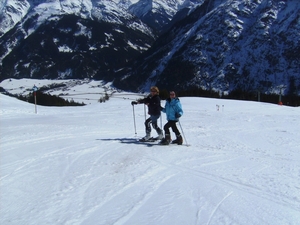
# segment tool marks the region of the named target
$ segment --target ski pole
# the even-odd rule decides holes
[[[189,146],[184,133],[181,125],[180,120],[178,120],[180,126],[184,139],[186,143],[186,146]]]
[[[160,126],[163,130],[162,125],[162,116],[160,116]]]
[[[134,123],[135,135],[137,135],[136,129],[136,125],[135,116],[134,105],[132,105],[133,107],[133,115]]]
[[[144,103],[144,116],[146,122],[146,105]]]

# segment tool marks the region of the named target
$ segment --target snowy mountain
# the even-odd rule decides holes
[[[23,20],[33,11],[40,13],[41,19],[38,20],[42,21],[51,15],[74,14],[83,18],[88,18],[92,19],[95,17],[108,22],[119,23],[119,16],[130,17],[127,13],[129,12],[146,22],[146,24],[150,24],[155,28],[162,28],[164,24],[168,23],[178,11],[192,7],[203,2],[205,0],[51,0],[9,0],[0,2],[0,37],[14,27],[18,23]]]
[[[1,28],[0,37],[1,80],[11,77],[22,78],[22,77],[41,78],[89,78],[109,80],[114,80],[114,71],[124,66],[127,62],[132,60],[151,46],[156,36],[155,32],[134,15],[130,13],[129,8],[138,1],[118,1],[104,0],[92,1],[88,0],[84,1],[79,0],[67,1],[19,1],[9,0],[1,3],[0,10],[0,22]],[[194,5],[180,0],[181,1],[165,1],[159,4],[154,1],[147,7],[148,11],[158,10],[168,14],[168,19],[183,7],[189,7]],[[133,9],[138,10],[138,6],[134,5]],[[149,23],[154,23],[148,18]]]
[[[10,77],[19,78],[89,78],[113,81],[118,88],[135,91],[147,91],[150,85],[156,84],[162,88],[179,90],[199,88],[219,91],[221,95],[236,89],[245,92],[260,91],[266,93],[292,92],[299,95],[300,85],[300,17],[300,3],[296,0],[283,1],[273,0],[164,0],[159,1],[141,0],[102,0],[70,1],[66,0],[38,1],[22,1],[6,0],[0,4],[0,23],[2,31],[0,41],[0,81]]]
[[[238,0],[228,1],[216,0],[205,2],[173,27],[169,32],[160,37],[148,51],[144,53],[134,65],[129,68],[129,73],[116,82],[117,86],[134,90],[148,90],[151,85],[155,84],[162,87],[175,89],[198,88],[203,88],[207,90],[218,90],[225,92],[237,89],[245,91],[279,92],[279,88],[287,91],[291,83],[296,84],[299,95],[300,84],[300,2],[295,0],[287,1],[244,1]]]
[[[126,62],[133,59],[141,52],[149,48],[154,40],[155,36],[149,27],[119,5],[111,1],[46,1],[42,2],[31,2],[30,9],[24,17],[11,29],[2,36],[0,42],[0,55],[2,67],[1,80],[8,77],[55,78],[81,78],[88,77],[98,79],[113,79],[112,75],[115,68],[121,67]],[[6,6],[6,11],[9,11],[10,7]],[[13,12],[19,12],[15,7]],[[11,15],[6,13],[6,16]]]
[[[126,9],[123,8],[124,4],[119,5],[118,1],[102,0],[94,1],[96,0],[84,0],[86,1],[78,0],[36,0],[32,1],[28,0],[21,1],[15,0],[8,0],[2,2],[1,9],[0,21],[1,27],[1,36],[5,33],[13,28],[17,23],[22,22],[35,15],[39,23],[36,24],[37,26],[43,23],[54,15],[58,15],[73,14],[86,19],[95,19],[97,18],[106,21],[116,23],[120,23],[120,17],[127,18],[129,21],[132,16],[127,13]]]

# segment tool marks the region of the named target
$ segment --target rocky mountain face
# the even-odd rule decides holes
[[[32,34],[25,38],[23,32],[19,29],[14,29],[5,35],[3,39],[10,43],[14,40],[19,39],[19,43],[4,58],[2,62],[2,77],[12,77],[49,78],[90,78],[97,79],[112,80],[116,68],[120,68],[126,63],[150,47],[154,40],[153,37],[137,30],[133,30],[123,25],[104,22],[96,22],[92,20],[86,20],[74,15],[64,15],[56,19],[51,20],[39,26]],[[3,47],[0,52],[6,52]]]
[[[179,22],[167,33],[159,37],[149,50],[144,53],[135,63],[128,68],[128,74],[114,82],[122,87],[137,91],[148,90],[150,86],[155,84],[161,87],[178,90],[197,88],[202,88],[208,90],[216,90],[223,93],[237,89],[244,91],[258,91],[272,93],[282,91],[288,91],[291,86],[299,92],[300,86],[300,2],[295,0],[286,1],[246,0],[234,0],[230,1],[212,0],[205,2],[194,10],[189,16]]]
[[[245,91],[277,92],[281,90],[288,92],[292,87],[299,94],[300,82],[300,2],[295,0],[153,0],[7,0],[0,4],[0,66],[1,80],[11,77],[20,78],[89,78],[113,81],[117,88],[135,91],[148,91],[151,85],[157,85],[161,88],[178,90],[200,88],[219,91],[223,93],[238,89]]]
[[[129,6],[128,9],[131,13],[135,15],[139,18],[145,23],[160,33],[162,33],[167,30],[174,21],[177,21],[186,16],[187,13],[190,9],[202,4],[205,0],[140,0],[135,3]],[[182,16],[178,17],[179,13]]]
[[[88,78],[109,80],[113,80],[114,71],[136,57],[151,46],[156,37],[150,28],[136,17],[125,10],[122,6],[110,1],[81,1],[77,0],[69,1],[20,1],[8,0],[6,7],[2,7],[1,22],[3,28],[6,23],[8,31],[3,34],[0,40],[1,80],[10,77],[20,78],[24,77],[31,78]],[[10,29],[8,28],[16,19],[20,20]],[[9,23],[9,18],[16,18]]]

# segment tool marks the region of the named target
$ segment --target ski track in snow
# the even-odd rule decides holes
[[[94,224],[101,225],[112,224],[116,225],[147,224],[203,224],[207,225],[222,224],[246,224],[295,225],[300,223],[300,186],[299,182],[300,170],[299,161],[300,157],[299,108],[291,108],[261,103],[231,101],[199,98],[180,98],[185,112],[181,122],[189,146],[181,145],[161,146],[136,142],[138,138],[144,135],[144,108],[139,106],[135,108],[137,135],[134,134],[131,100],[116,98],[102,104],[96,104],[83,107],[51,108],[39,107],[39,113],[35,116],[32,106],[1,95],[1,175],[0,179],[1,197],[1,224]],[[216,110],[215,104],[225,105],[220,111]],[[163,113],[163,124],[167,121]],[[21,107],[23,113],[16,109]]]
[[[175,164],[163,164],[169,167],[174,169],[175,168],[184,173],[206,179],[220,184],[221,183],[228,186],[232,186],[235,190],[239,190],[246,193],[251,194],[257,197],[264,198],[265,198],[270,201],[275,203],[282,204],[287,207],[289,207],[295,210],[300,210],[299,206],[293,206],[293,201],[289,201],[295,199],[290,199],[287,197],[280,195],[275,195],[269,194],[269,192],[260,188],[255,186],[255,185],[247,183],[243,183],[242,181],[236,181],[225,177],[219,176],[205,172],[185,167],[180,166]],[[231,158],[233,159],[219,161],[215,161],[211,163],[203,164],[200,166],[202,167],[210,165],[215,165],[221,163],[225,163],[236,160],[235,158]],[[281,201],[279,201],[275,200],[279,197]],[[187,166],[190,163],[186,163]],[[260,169],[263,170],[264,168]]]

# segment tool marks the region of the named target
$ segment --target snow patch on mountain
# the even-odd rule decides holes
[[[30,8],[30,4],[26,1],[12,0],[7,0],[5,1],[1,1],[0,4],[0,37],[9,30],[23,18],[28,12]]]

